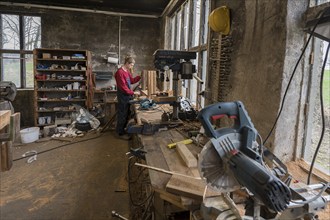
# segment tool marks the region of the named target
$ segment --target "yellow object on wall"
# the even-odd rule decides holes
[[[222,6],[213,10],[209,16],[208,20],[210,21],[208,22],[211,29],[216,32],[220,33],[224,35],[228,35],[230,31],[230,12],[228,7],[226,6]]]

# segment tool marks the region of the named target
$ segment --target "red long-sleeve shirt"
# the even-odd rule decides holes
[[[133,78],[130,72],[129,71],[125,71],[123,68],[119,68],[115,74],[115,76],[117,87],[120,91],[128,95],[134,95],[134,93],[130,88],[131,84],[137,83],[141,78],[140,76],[137,76]]]

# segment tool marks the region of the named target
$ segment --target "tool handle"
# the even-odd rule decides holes
[[[224,128],[214,129],[211,121],[217,119],[227,116],[235,120],[235,124],[230,130],[234,129],[238,132],[241,128],[246,126],[254,129],[254,126],[244,107],[243,103],[239,101],[234,102],[222,102],[207,106],[200,111],[198,118],[201,122],[205,130],[206,135],[210,137],[217,138],[223,134]]]

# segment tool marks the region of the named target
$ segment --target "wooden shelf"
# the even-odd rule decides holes
[[[73,99],[67,100],[56,99],[44,100],[38,100],[38,102],[79,102],[86,101],[86,99],[77,99],[71,98]]]
[[[38,110],[36,112],[42,113],[46,113],[61,112],[73,112],[77,110]]]
[[[56,61],[73,62],[80,61],[85,62],[88,60],[84,59],[61,59],[45,58],[39,58],[35,60],[40,61],[53,61],[57,62]]]
[[[53,79],[48,77],[48,79],[41,77],[44,79],[34,79],[35,88],[34,91],[34,119],[35,125],[40,127],[57,124],[55,122],[50,124],[39,124],[38,119],[41,117],[50,116],[53,121],[57,114],[66,114],[69,116],[76,111],[67,109],[75,103],[87,109],[86,107],[89,94],[87,90],[88,86],[88,81],[90,78],[89,73],[87,70],[91,64],[91,53],[86,50],[56,49],[44,48],[38,48],[33,50],[34,71],[34,75],[48,75],[55,74],[57,77]],[[79,82],[79,88],[84,88],[86,89],[78,89],[62,90],[66,84],[75,82]],[[48,69],[52,64],[61,65],[67,65],[69,69]],[[66,98],[67,94],[71,92],[74,97],[79,92],[79,98],[72,98],[68,100],[63,100],[60,98]],[[85,68],[85,70],[77,69],[70,69],[76,64],[80,65]],[[39,96],[43,98],[43,94],[47,94],[48,100],[40,100]],[[83,79],[74,79],[72,78],[79,75],[83,77]],[[76,54],[81,54],[81,58],[72,58]],[[47,69],[42,69],[37,67],[43,67],[47,64]],[[63,110],[53,110],[54,108],[58,109],[63,108]],[[58,76],[63,75],[63,78]],[[64,58],[71,58],[69,59],[62,59]],[[54,57],[58,57],[55,60]],[[70,74],[72,77],[68,77]],[[38,110],[40,109],[46,109],[44,110]]]
[[[60,69],[56,69],[50,70],[52,69],[36,69],[36,71],[42,72],[40,71],[47,72],[86,72],[86,70],[68,70]]]
[[[39,89],[36,91],[41,92],[86,92],[86,90],[64,90],[50,89]]]
[[[55,123],[52,123],[48,124],[38,124],[35,126],[42,127],[48,126],[55,125]]]
[[[78,80],[70,79],[58,80],[60,79],[52,80],[41,80],[39,79],[35,81],[40,82],[84,82],[87,80]]]

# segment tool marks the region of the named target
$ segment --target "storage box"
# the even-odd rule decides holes
[[[60,125],[71,124],[71,119],[69,118],[62,118],[56,117],[55,119],[55,123],[56,125]]]
[[[45,59],[50,59],[51,58],[51,54],[49,53],[42,53],[42,58]]]

